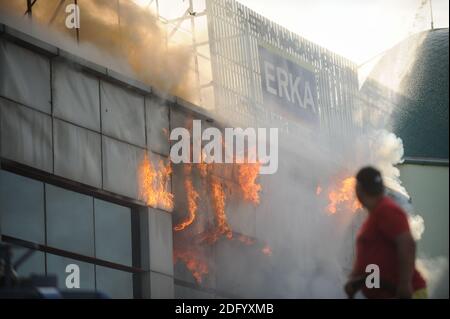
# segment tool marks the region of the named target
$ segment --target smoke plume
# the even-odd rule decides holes
[[[63,1],[60,6],[60,1],[37,1],[33,6],[31,20],[26,14],[26,1],[18,1],[0,0],[0,8],[5,13],[1,18],[8,21],[10,25],[21,29],[70,52],[130,76],[158,89],[181,97],[188,100],[193,100],[194,78],[189,70],[192,62],[192,53],[186,45],[172,45],[168,43],[164,28],[153,12],[140,7],[130,0],[110,1],[92,1],[82,0],[78,1],[80,12],[80,28],[78,34],[79,43],[77,43],[77,31],[73,29],[68,29],[65,24],[66,16],[65,7],[73,1]]]

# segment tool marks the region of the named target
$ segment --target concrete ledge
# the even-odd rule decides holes
[[[77,64],[88,71],[97,75],[104,76],[108,73],[106,67],[103,67],[97,64],[87,60],[83,58],[73,54],[65,50],[61,49],[59,49],[59,57],[68,61],[72,63],[76,63]]]
[[[172,104],[176,103],[176,98],[175,96],[168,93],[160,90],[156,88],[152,88],[152,92],[155,97],[163,101],[165,101],[168,103]]]
[[[134,79],[126,76],[120,73],[110,69],[106,69],[106,71],[107,79],[111,80],[113,82],[124,85],[125,86],[130,89],[134,90],[141,94],[146,95],[148,95],[152,93],[153,89],[149,86],[145,84],[144,83]]]
[[[195,119],[201,119],[211,123],[214,122],[214,121],[210,113],[205,109],[198,106],[179,97],[176,97],[176,104],[189,111],[192,114],[194,114],[198,117]]]
[[[48,56],[57,56],[59,53],[59,49],[56,47],[29,35],[3,24],[1,24],[0,29],[0,35],[6,38],[11,41],[41,53]]]

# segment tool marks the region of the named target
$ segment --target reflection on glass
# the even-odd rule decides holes
[[[66,272],[67,266],[73,264],[79,266],[79,271],[80,289],[85,290],[95,290],[95,272],[94,265],[76,260],[51,254],[47,254],[47,273],[50,275],[56,275],[57,277],[58,288],[63,290],[67,290],[66,284],[66,280],[68,276],[73,274],[73,271]]]
[[[24,177],[4,171],[0,170],[0,206],[1,230],[2,234],[11,236],[36,243],[43,244],[45,240],[44,213],[44,191],[43,183]]]
[[[125,265],[132,266],[132,248],[131,225],[131,209],[127,207],[117,205],[101,200],[95,199],[95,240],[96,256],[97,258]]]
[[[120,299],[126,299],[133,298],[133,285],[132,274],[125,272],[100,266],[96,266],[97,290],[104,293],[108,294],[111,298]]]
[[[28,277],[33,274],[43,276],[45,275],[45,254],[40,251],[35,251],[32,255],[21,264],[16,270],[19,277]],[[28,250],[29,249],[23,248],[15,248],[13,252],[12,260],[13,264],[17,262]]]
[[[94,256],[93,198],[91,197],[47,184],[46,189],[47,221],[47,240],[49,246],[89,256]]]

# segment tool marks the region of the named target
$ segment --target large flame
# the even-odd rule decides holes
[[[213,178],[211,183],[212,189],[213,203],[216,217],[217,229],[215,233],[219,235],[223,235],[230,239],[232,238],[232,231],[230,225],[228,224],[227,217],[225,210],[225,198],[226,200],[225,194],[222,183],[220,183],[220,180],[216,178]]]
[[[236,160],[240,164],[218,164],[205,162],[206,156],[204,149],[199,155],[199,164],[184,164],[183,168],[184,174],[184,194],[187,198],[187,215],[174,228],[174,262],[182,262],[194,277],[197,283],[201,283],[204,276],[209,273],[207,260],[205,256],[206,250],[201,249],[207,245],[213,245],[220,239],[235,240],[243,245],[249,246],[256,244],[256,239],[242,234],[234,235],[232,228],[228,221],[228,216],[227,207],[228,193],[237,192],[240,199],[254,205],[259,205],[262,187],[257,181],[260,170],[260,163],[246,163]],[[209,204],[214,215],[213,221],[207,216],[199,215],[199,203],[200,199],[205,205]],[[197,220],[201,220],[206,217],[206,228],[201,229],[202,223],[193,223]],[[264,254],[271,255],[270,246],[260,249]],[[201,183],[193,183],[195,177],[200,177]],[[207,214],[208,210],[203,210],[203,214]],[[196,186],[201,187],[196,190]]]
[[[221,236],[225,236],[228,239],[232,239],[233,233],[231,228],[228,222],[226,213],[225,209],[226,197],[223,186],[219,179],[215,177],[211,177],[211,193],[216,223],[215,228],[204,234],[202,241],[212,244],[216,242]]]
[[[173,209],[174,202],[173,201],[173,194],[168,189],[168,185],[170,181],[170,177],[172,172],[170,161],[166,164],[161,160],[159,161],[157,169],[153,164],[148,154],[146,152],[145,155],[139,166],[138,174],[139,182],[139,199],[145,202],[149,206],[163,209],[169,211]]]
[[[253,204],[258,205],[260,201],[259,194],[262,188],[260,184],[256,183],[256,180],[259,175],[260,163],[247,163],[239,165],[239,175],[238,179],[239,183],[244,199],[253,203]]]
[[[198,206],[197,202],[200,196],[198,192],[195,190],[192,179],[190,175],[192,171],[192,167],[189,165],[187,165],[186,168],[187,175],[185,180],[184,185],[186,192],[188,207],[188,215],[186,219],[176,226],[174,228],[175,231],[181,231],[185,229],[191,225],[194,221],[196,217]]]
[[[327,211],[331,214],[335,214],[340,206],[344,205],[345,208],[352,212],[355,212],[363,207],[359,202],[356,197],[355,192],[356,179],[353,177],[348,177],[343,180],[337,185],[337,189],[331,190],[328,194],[329,203],[327,207]]]

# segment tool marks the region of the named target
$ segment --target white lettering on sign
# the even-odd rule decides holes
[[[302,108],[311,110],[316,114],[316,107],[311,89],[311,85],[309,81],[303,81],[303,85],[301,86],[302,83],[301,78],[280,67],[276,67],[271,63],[267,61],[264,61],[265,81],[266,91],[274,95],[286,100],[291,103],[295,104]]]

